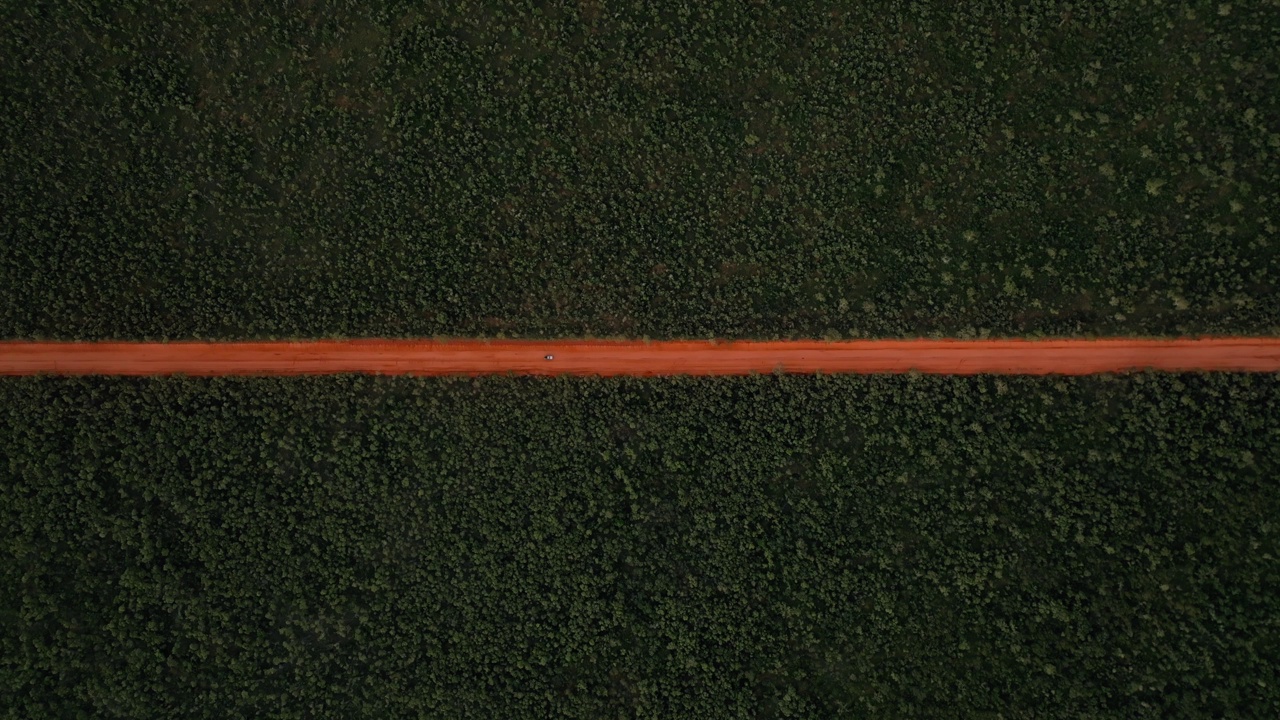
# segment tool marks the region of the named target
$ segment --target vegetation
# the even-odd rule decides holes
[[[0,151],[6,176],[0,209],[0,337],[132,337],[400,335],[844,336],[1276,332],[1280,325],[1276,224],[1280,195],[1280,92],[1276,92],[1280,31],[1271,2],[1107,1],[818,3],[397,2],[199,3],[33,0],[0,9]]]
[[[430,379],[343,377],[291,379],[8,379],[0,384],[0,528],[0,715],[8,717],[932,717],[1276,717],[1280,712],[1279,569],[1280,376],[1140,375],[1075,379],[771,376],[742,379]]]

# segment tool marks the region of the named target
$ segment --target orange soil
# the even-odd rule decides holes
[[[348,373],[431,375],[512,373],[530,375],[741,375],[782,370],[791,373],[900,373],[914,370],[925,373],[967,375],[986,373],[1043,375],[1053,374],[1076,375],[1146,369],[1169,371],[1280,371],[1280,338],[1210,338],[1169,340],[1114,339],[1098,340],[915,340],[735,342],[672,341],[657,342],[573,340],[529,341],[344,340],[332,341],[120,343],[0,342],[0,375],[62,374],[67,375],[290,375]]]

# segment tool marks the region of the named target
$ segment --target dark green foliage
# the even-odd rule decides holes
[[[1270,2],[1137,2],[625,3],[196,2],[6,2],[0,31],[0,157],[5,175],[0,200],[0,337],[119,337],[409,335],[889,336],[923,334],[1271,333],[1280,328],[1280,288],[1276,230],[1280,192],[1280,18]]]
[[[208,380],[9,379],[0,384],[3,555],[0,567],[0,703],[7,717],[904,717],[1280,717],[1280,546],[1280,377],[1136,375],[1079,379],[764,376],[745,379],[595,380],[234,379]]]

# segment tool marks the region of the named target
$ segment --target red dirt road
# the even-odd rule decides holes
[[[590,340],[518,341],[351,340],[343,341],[271,342],[76,343],[0,342],[0,375],[294,375],[348,373],[431,375],[512,373],[530,375],[742,375],[780,370],[791,373],[922,373],[968,375],[984,373],[1042,375],[1053,374],[1076,375],[1149,369],[1168,371],[1280,371],[1280,338],[1207,338],[1171,340],[1108,339],[1104,340],[915,340],[740,342],[666,341],[652,343]]]

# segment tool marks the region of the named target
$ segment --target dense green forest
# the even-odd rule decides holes
[[[761,376],[739,379],[428,379],[349,377],[282,379],[7,379],[0,383],[0,529],[0,716],[22,718],[117,717],[642,717],[1131,718],[1280,716],[1280,484],[1280,376],[1138,375],[1068,379],[820,376]]]
[[[448,335],[734,337],[1276,332],[1280,325],[1280,271],[1276,231],[1280,193],[1280,26],[1274,2],[1067,1],[694,3],[301,1],[264,3],[89,0],[34,0],[0,7],[0,216],[0,337],[123,338]]]
[[[930,717],[1280,717],[1280,375],[1135,375],[1076,378],[765,376],[732,379],[326,378],[268,379],[3,379],[0,395],[0,717]],[[1280,20],[1273,2],[1068,1],[693,3],[31,0],[0,5],[0,339],[387,336],[863,337],[924,335],[1280,334]]]

